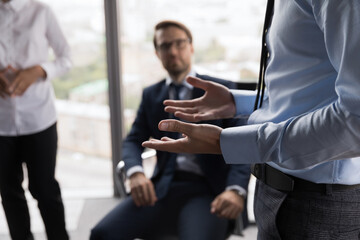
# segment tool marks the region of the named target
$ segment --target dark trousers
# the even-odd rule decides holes
[[[356,189],[336,191],[325,193],[303,192],[294,192],[286,193],[278,191],[268,186],[261,181],[257,181],[255,196],[254,208],[256,221],[258,228],[258,240],[305,240],[356,240],[360,239],[360,189]]]
[[[92,230],[90,240],[128,240],[136,238],[149,239],[163,239],[164,235],[169,234],[173,234],[178,235],[179,239],[188,240],[224,240],[227,231],[228,221],[217,217],[210,213],[210,205],[214,198],[206,182],[188,182],[173,182],[170,187],[169,191],[165,197],[157,202],[155,206],[143,207],[136,207],[131,197],[129,197],[122,202],[99,222]]]
[[[33,239],[30,228],[30,218],[27,203],[22,186],[23,178],[24,180],[22,164],[25,163],[27,168],[29,185],[29,190],[32,195],[38,202],[38,207],[44,222],[47,235],[49,240],[67,240],[68,236],[65,228],[64,207],[62,201],[59,185],[54,176],[55,172],[57,145],[57,136],[56,123],[44,131],[34,134],[12,137],[6,137],[0,136],[0,188],[2,203],[9,228],[10,234],[13,240],[18,240]]]

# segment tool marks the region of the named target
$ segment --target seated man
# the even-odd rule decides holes
[[[184,81],[187,76],[196,76],[202,79],[219,83],[231,88],[235,87],[234,83],[202,75],[196,74],[191,66],[191,60],[193,53],[192,36],[188,28],[179,22],[169,21],[162,21],[155,26],[154,43],[156,54],[169,74],[167,78],[149,87],[144,90],[141,103],[131,130],[123,145],[123,157],[127,174],[130,180],[131,196],[123,201],[97,224],[92,230],[90,240],[132,239],[137,238],[156,239],[165,234],[177,234],[180,239],[213,240],[224,240],[230,226],[230,219],[236,219],[242,212],[243,222],[247,224],[246,194],[251,168],[247,165],[226,165],[221,155],[177,154],[157,151],[157,163],[151,179],[146,178],[143,171],[141,155],[143,151],[142,142],[152,137],[159,139],[163,137],[176,138],[180,137],[177,133],[163,132],[159,131],[157,125],[160,120],[174,117],[165,112],[163,103],[164,99],[189,99],[196,98],[204,94],[203,90],[192,87]],[[240,120],[228,119],[210,122],[223,128],[238,125]]]

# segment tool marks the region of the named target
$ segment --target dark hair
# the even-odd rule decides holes
[[[158,30],[167,28],[172,26],[175,27],[176,27],[184,31],[186,34],[191,44],[192,42],[192,35],[189,29],[183,24],[179,22],[171,20],[166,20],[162,21],[157,24],[156,25],[154,29],[154,33],[153,42],[155,49],[157,49],[157,46],[155,32]]]

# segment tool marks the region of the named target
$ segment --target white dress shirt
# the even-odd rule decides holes
[[[337,1],[329,0],[276,0],[274,14],[267,39],[270,55],[265,77],[267,92],[262,107],[251,114],[249,120],[250,126],[225,129],[221,134],[221,149],[227,163],[266,163],[286,173],[317,183],[360,184],[360,101],[360,33],[360,0]],[[237,114],[249,115],[254,104],[254,94],[243,91],[232,91],[236,102]]]
[[[25,69],[36,65],[40,65],[46,73],[46,79],[39,79],[26,90],[22,96],[0,98],[0,136],[15,136],[36,133],[47,128],[56,122],[56,115],[54,103],[54,93],[50,80],[68,71],[71,67],[70,54],[70,49],[65,38],[53,13],[50,8],[42,3],[32,0],[13,0],[6,3],[0,2],[0,71],[10,65],[17,69]],[[56,57],[54,61],[49,61],[49,49],[51,47]]]

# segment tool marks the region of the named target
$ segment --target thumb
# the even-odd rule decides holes
[[[186,81],[190,84],[197,88],[200,88],[206,91],[209,87],[212,84],[209,81],[203,80],[199,78],[190,76],[188,77],[187,77]]]
[[[196,126],[195,124],[187,123],[181,121],[169,119],[167,120],[161,120],[158,126],[159,130],[163,131],[174,132],[178,132],[186,135],[190,137],[191,133]]]

